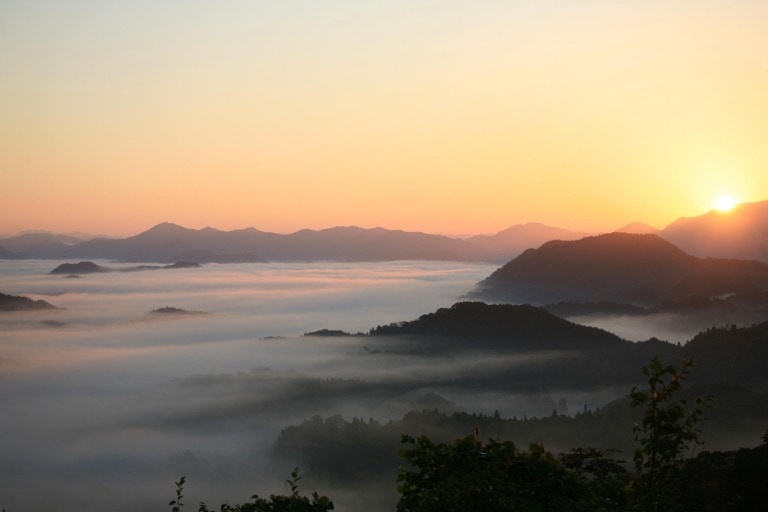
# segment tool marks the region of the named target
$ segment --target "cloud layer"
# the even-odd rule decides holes
[[[64,310],[0,315],[0,398],[5,413],[0,418],[0,495],[7,510],[39,509],[63,503],[81,509],[115,508],[115,503],[125,503],[125,509],[165,510],[174,480],[183,474],[196,479],[190,500],[245,499],[254,492],[282,492],[281,479],[287,472],[263,471],[269,463],[266,454],[281,428],[315,414],[401,414],[402,406],[370,401],[377,382],[408,399],[414,387],[407,384],[433,365],[381,357],[361,362],[366,350],[359,339],[300,338],[303,333],[324,328],[364,331],[378,324],[412,318],[452,302],[492,269],[486,265],[421,263],[290,265],[276,264],[210,265],[205,268],[87,275],[75,280],[47,274],[59,262],[39,261],[2,262],[3,292],[45,299]],[[167,306],[211,313],[197,316],[150,315],[151,310]],[[347,382],[359,383],[359,392],[349,392]]]

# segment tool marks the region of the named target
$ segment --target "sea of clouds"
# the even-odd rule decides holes
[[[48,274],[60,261],[0,261],[0,292],[46,300],[61,310],[0,314],[0,506],[10,511],[56,508],[87,510],[164,510],[173,493],[173,482],[185,474],[190,479],[188,504],[203,500],[215,505],[226,499],[243,502],[254,492],[285,492],[280,482],[289,474],[271,466],[266,453],[282,428],[314,415],[373,413],[382,418],[403,413],[397,404],[375,404],[365,395],[338,400],[313,394],[311,383],[316,378],[364,379],[379,382],[418,378],[419,372],[451,371],[447,365],[382,357],[365,364],[358,356],[368,349],[356,338],[303,338],[302,333],[325,328],[364,333],[376,325],[411,319],[454,302],[494,269],[490,265],[425,262],[206,265],[202,268],[90,274],[75,278]],[[157,315],[149,312],[166,306],[207,313],[199,315]],[[98,261],[101,265],[120,269],[120,263]],[[405,402],[413,388],[404,389]]]
[[[498,409],[505,417],[550,414],[553,402],[515,390],[479,390],[455,385],[464,377],[532,371],[549,358],[565,357],[569,354],[411,356],[402,341],[359,337],[302,337],[304,333],[327,328],[366,333],[372,327],[411,319],[453,304],[495,269],[494,265],[448,262],[210,264],[201,268],[99,273],[74,278],[48,273],[61,262],[38,260],[0,261],[0,292],[45,300],[62,309],[0,314],[0,507],[10,512],[56,508],[79,510],[166,510],[174,491],[173,482],[183,475],[188,478],[187,502],[192,506],[203,500],[213,507],[224,501],[243,502],[253,494],[286,493],[285,480],[296,461],[275,461],[268,454],[281,429],[316,415],[373,418],[382,421],[400,418],[426,395],[437,394],[461,410],[491,414]],[[601,405],[621,395],[622,390],[549,390],[575,404]],[[637,340],[648,339],[659,326],[595,319],[582,319]],[[339,488],[319,490],[335,497],[340,510],[356,510],[354,492]],[[395,482],[381,483],[389,495],[380,501],[381,510],[393,510]],[[178,315],[150,313],[166,306],[205,314]],[[95,263],[115,269],[133,266],[99,260]]]

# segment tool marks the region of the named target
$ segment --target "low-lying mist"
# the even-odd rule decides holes
[[[359,338],[300,337],[303,333],[324,328],[365,331],[376,325],[412,318],[451,302],[493,269],[487,265],[410,262],[379,264],[239,264],[131,273],[88,274],[75,279],[47,274],[59,261],[2,261],[2,292],[46,300],[61,310],[0,314],[0,454],[0,506],[10,511],[60,506],[90,510],[164,510],[173,492],[173,481],[186,474],[190,481],[188,502],[245,499],[255,492],[281,492],[292,462],[276,471],[266,454],[281,428],[316,414],[371,415],[384,418],[401,414],[411,396],[418,396],[420,373],[436,371],[435,361],[415,362],[383,356],[373,359]],[[185,315],[150,313],[167,306],[208,314]],[[373,401],[372,396],[400,396],[391,403]]]
[[[700,332],[713,327],[720,327],[733,325],[746,326],[765,320],[765,313],[756,311],[749,319],[744,314],[736,319],[731,319],[709,316],[705,313],[660,313],[637,315],[615,315],[601,314],[565,316],[568,320],[583,325],[600,328],[613,333],[624,339],[631,341],[643,341],[654,338],[675,343],[684,344]]]
[[[582,385],[554,389],[536,384],[535,372],[582,365],[578,355],[567,351],[502,355],[482,352],[459,356],[441,352],[428,353],[410,340],[360,336],[301,336],[307,332],[329,329],[366,333],[371,327],[414,318],[453,303],[493,270],[491,265],[426,262],[208,265],[202,268],[94,274],[71,278],[47,274],[59,261],[0,261],[1,292],[45,300],[62,309],[0,314],[0,506],[10,512],[54,508],[161,511],[173,496],[173,482],[184,474],[187,478],[186,504],[241,502],[253,494],[286,493],[284,480],[297,461],[270,459],[270,449],[282,429],[317,415],[370,418],[380,421],[397,419],[410,410],[425,408],[518,416],[544,416],[568,403],[572,412],[586,406],[595,407],[626,394],[627,389]],[[355,510],[357,496],[341,482],[335,487],[317,489],[335,499],[339,510]],[[379,482],[384,498],[366,501],[369,511],[394,509],[395,474],[390,482]],[[650,332],[628,338],[646,339],[655,334]]]

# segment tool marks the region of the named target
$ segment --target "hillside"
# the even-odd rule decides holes
[[[530,249],[497,270],[479,284],[471,296],[487,300],[517,303],[545,304],[563,301],[614,302],[646,306],[687,299],[693,296],[712,297],[736,293],[745,294],[768,290],[768,264],[751,261],[702,259],[691,256],[656,235],[644,234],[611,233],[574,241],[551,241],[536,249]]]
[[[0,247],[0,259],[26,259],[27,257],[26,255],[14,253],[5,248],[1,246]]]
[[[50,274],[70,274],[74,275],[85,274],[109,272],[111,269],[101,266],[89,261],[82,261],[77,263],[64,263],[51,270]]]
[[[10,295],[0,293],[0,312],[17,311],[44,310],[59,309],[44,300],[34,300],[27,297]]]
[[[411,336],[433,336],[468,343],[467,347],[479,347],[503,350],[526,350],[589,349],[611,347],[628,343],[614,335],[600,329],[578,325],[551,314],[544,309],[528,305],[491,305],[480,302],[459,302],[448,308],[444,308],[421,316],[415,320],[377,327],[371,330],[370,335]]]

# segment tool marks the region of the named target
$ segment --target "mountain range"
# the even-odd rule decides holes
[[[576,240],[592,234],[533,223],[514,225],[493,235],[477,235],[466,239],[423,233],[379,228],[367,229],[352,226],[315,230],[306,229],[290,234],[279,234],[260,231],[253,228],[223,231],[211,227],[195,230],[165,222],[132,237],[117,239],[101,237],[85,240],[75,236],[40,233],[31,233],[0,239],[0,259],[40,258],[45,259],[106,259],[130,262],[156,262],[195,261],[199,263],[263,262],[270,261],[385,261],[411,259],[426,260],[507,262],[527,249],[534,248],[552,240]],[[679,219],[660,231],[640,222],[628,224],[616,231],[628,233],[654,233],[692,255],[756,260],[768,262],[768,201],[739,205],[727,214],[714,211],[698,217]]]

